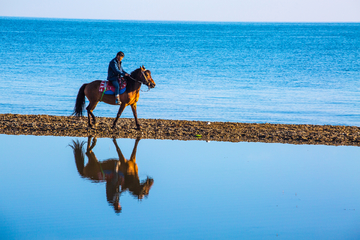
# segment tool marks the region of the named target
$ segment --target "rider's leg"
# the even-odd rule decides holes
[[[119,91],[119,84],[118,80],[114,80],[116,81],[112,81],[112,83],[115,88],[115,103],[117,104],[121,104],[120,100]]]

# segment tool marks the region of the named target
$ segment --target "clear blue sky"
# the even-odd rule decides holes
[[[164,20],[201,21],[270,22],[360,22],[360,0],[205,0],[126,0],[128,1],[120,0],[0,0],[0,16],[35,17],[58,18],[99,19],[130,20]]]

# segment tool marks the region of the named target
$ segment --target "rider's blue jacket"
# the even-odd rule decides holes
[[[118,79],[119,76],[123,77],[126,73],[122,67],[121,62],[119,63],[116,58],[115,58],[110,61],[108,69],[108,73],[107,80],[113,81]]]

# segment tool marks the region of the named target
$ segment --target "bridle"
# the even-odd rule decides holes
[[[141,68],[140,70],[141,72],[145,80],[145,81],[134,79],[136,78],[131,77],[131,75],[129,75],[129,78],[134,81],[137,82],[141,83],[145,85],[147,85],[146,83],[150,82],[149,81],[145,74],[146,70],[145,68],[144,72]]]
[[[146,76],[145,74],[146,68],[143,72],[141,69],[141,72],[147,84],[149,81]]]
[[[148,77],[147,79],[145,72],[148,71],[144,68],[144,70],[142,70],[143,68],[140,68],[141,73],[144,78],[145,81],[134,79],[133,77],[129,76],[131,79],[132,80],[138,82],[147,86],[148,88],[148,90],[146,91],[142,91],[144,92],[148,92],[150,89],[150,83],[149,85],[146,83],[149,83]]]
[[[147,91],[143,91],[141,92],[146,92],[150,91],[150,84],[148,79],[149,78],[147,78],[145,73],[146,69],[144,67],[144,72],[141,68],[141,72],[146,82],[147,83],[149,83],[147,86],[147,84],[143,84],[145,85],[149,88],[148,89]]]

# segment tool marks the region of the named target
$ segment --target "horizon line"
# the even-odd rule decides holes
[[[137,22],[171,22],[194,23],[296,23],[302,23],[306,24],[307,23],[311,24],[312,23],[326,24],[353,23],[360,23],[360,21],[225,21],[227,20],[221,21],[199,20],[154,20],[120,19],[116,19],[94,18],[60,17],[44,17],[22,16],[5,16],[1,15],[0,18],[20,18],[33,19],[64,20],[81,20],[86,21],[84,20],[101,21],[110,21]]]

